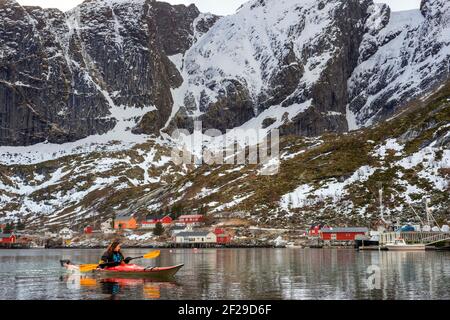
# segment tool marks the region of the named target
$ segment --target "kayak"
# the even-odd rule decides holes
[[[147,278],[168,279],[172,278],[185,264],[180,265],[167,267],[151,267],[145,268],[141,266],[135,265],[124,265],[101,269],[97,269],[93,272],[101,276],[112,277],[140,278]]]

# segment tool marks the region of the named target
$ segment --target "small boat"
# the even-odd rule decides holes
[[[139,278],[147,278],[164,279],[168,279],[174,277],[177,272],[185,265],[180,263],[180,265],[167,267],[144,267],[136,265],[126,265],[108,268],[100,269],[95,269],[94,273],[102,276],[113,277]]]
[[[425,251],[427,247],[423,244],[406,244],[405,240],[403,239],[396,239],[393,243],[389,243],[384,246],[390,251]]]
[[[286,248],[293,249],[300,249],[304,247],[302,246],[292,242],[288,243],[286,246]]]
[[[371,248],[378,248],[379,244],[379,237],[378,235],[374,235],[370,237],[369,237],[365,235],[357,235],[355,238],[355,248],[359,250],[370,247]]]

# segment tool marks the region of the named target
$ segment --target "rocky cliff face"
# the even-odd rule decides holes
[[[368,11],[370,15],[366,22],[366,31],[360,47],[360,52],[358,64],[348,82],[349,86],[349,94],[348,115],[352,127],[369,126],[394,115],[406,102],[440,86],[449,78],[450,70],[450,2],[441,0],[423,0],[420,10],[391,13],[385,5],[375,5],[370,7]]]
[[[317,135],[326,131],[342,132],[347,130],[345,111],[347,100],[347,80],[358,63],[359,46],[364,34],[364,24],[371,1],[342,0],[324,1],[284,1],[266,0],[262,1],[249,1],[235,15],[222,18],[184,55],[184,63],[179,67],[185,81],[182,88],[176,91],[174,109],[180,108],[175,117],[175,121],[183,120],[184,126],[190,127],[189,120],[198,119],[203,121],[203,127],[224,130],[240,126],[254,117],[260,118],[259,123],[271,123],[270,127],[283,126],[284,134]]]
[[[172,6],[159,2],[140,0],[136,1],[106,0],[87,1],[66,14],[57,10],[20,6],[15,0],[0,0],[0,145],[27,145],[45,141],[60,143],[77,140],[93,134],[102,134],[114,128],[121,119],[116,116],[124,109],[140,109],[145,115],[140,123],[133,130],[137,133],[158,133],[170,116],[173,102],[169,90],[180,85],[183,81],[175,67],[167,56],[184,52],[192,44],[194,31],[193,23],[200,14],[195,6]]]
[[[235,15],[222,18],[178,60],[184,62],[178,65],[184,80],[183,85],[174,92],[173,126],[192,128],[192,120],[202,120],[204,128],[228,129],[241,126],[270,129],[280,128],[282,134],[316,136],[326,132],[342,132],[377,123],[394,115],[410,100],[435,89],[449,77],[450,40],[449,17],[450,11],[448,2],[437,0],[422,1],[421,9],[404,12],[392,12],[385,4],[375,4],[371,1],[327,1],[311,0],[297,1],[253,0],[245,4]]]

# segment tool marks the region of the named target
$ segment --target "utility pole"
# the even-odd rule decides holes
[[[430,213],[429,202],[430,204],[430,200],[431,199],[427,198],[425,200],[426,213],[427,221],[427,225],[431,227]]]
[[[383,198],[383,191],[382,187],[380,187],[379,194],[380,210],[381,220],[382,218],[383,222],[385,221],[384,216],[383,200],[382,196]]]

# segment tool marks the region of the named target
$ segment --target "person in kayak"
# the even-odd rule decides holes
[[[121,251],[121,246],[120,241],[114,241],[108,248],[106,252],[102,255],[101,260],[99,265],[101,269],[108,267],[115,267],[120,265],[127,264],[133,259],[129,258],[124,258],[124,257]]]

